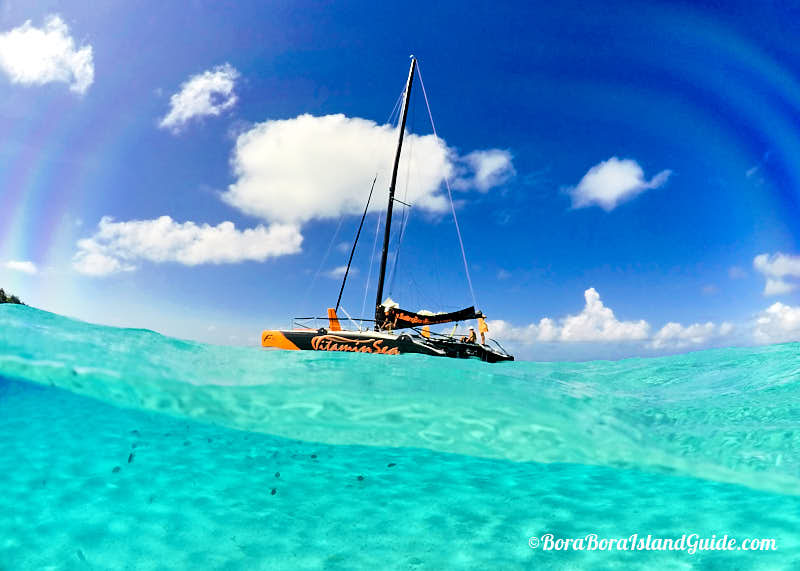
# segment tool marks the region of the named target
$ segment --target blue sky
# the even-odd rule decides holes
[[[478,304],[491,319],[491,333],[524,357],[539,359],[611,358],[800,339],[800,170],[798,9],[773,5],[677,3],[440,4],[306,3],[122,3],[98,7],[79,2],[0,2],[0,284],[37,307],[96,322],[150,328],[169,334],[221,343],[256,344],[262,328],[288,325],[291,315],[323,314],[339,293],[335,269],[344,264],[373,175],[379,174],[374,205],[384,208],[394,134],[385,124],[403,87],[411,53],[417,55],[440,141],[433,140],[419,81],[414,90],[399,191],[413,202],[391,295],[406,308],[448,310],[471,303],[443,181],[446,175],[452,186]],[[368,217],[342,304],[352,315],[361,312],[378,211]],[[374,269],[365,312],[374,300]]]

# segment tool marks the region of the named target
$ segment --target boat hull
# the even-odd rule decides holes
[[[489,362],[513,360],[512,356],[494,351],[485,346],[474,343],[466,343],[453,340],[426,339],[405,334],[396,335],[384,332],[342,331],[329,331],[323,328],[318,330],[303,329],[299,330],[266,330],[262,332],[261,343],[263,347],[290,350],[307,350],[333,352],[343,352],[394,355],[405,354],[422,354],[426,355],[459,358],[477,358]]]

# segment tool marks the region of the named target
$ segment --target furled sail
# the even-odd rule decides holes
[[[455,312],[433,314],[427,313],[417,313],[395,307],[390,307],[384,310],[384,322],[393,329],[398,329],[429,325],[483,318],[482,312],[475,310],[473,306],[469,307]]]

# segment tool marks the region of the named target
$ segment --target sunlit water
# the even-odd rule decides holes
[[[800,555],[800,344],[717,350],[665,358],[585,363],[486,363],[411,356],[338,355],[210,346],[167,338],[150,331],[99,327],[22,306],[0,305],[0,569],[354,569],[508,569],[512,568],[789,569]],[[606,551],[546,551],[530,549],[527,538],[548,533],[568,539],[592,533],[608,538],[648,535],[667,538],[696,533],[702,537],[775,538],[777,550],[764,552]]]

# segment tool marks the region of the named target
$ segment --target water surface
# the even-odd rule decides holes
[[[664,358],[585,363],[508,363],[493,365],[412,355],[396,357],[271,351],[213,346],[171,339],[149,331],[95,326],[26,307],[0,305],[0,470],[4,493],[0,497],[0,569],[128,568],[347,569],[374,566],[393,569],[604,568],[789,568],[800,556],[800,453],[800,358],[797,344],[709,351]],[[775,552],[544,552],[528,548],[528,537],[550,532],[558,537],[647,535],[675,538],[685,534],[776,538]]]

